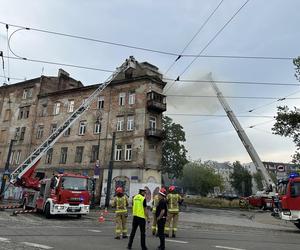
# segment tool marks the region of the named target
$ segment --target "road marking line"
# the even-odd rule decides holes
[[[87,231],[99,233],[103,232],[99,230],[94,230],[88,229]]]
[[[34,247],[44,249],[53,249],[53,247],[45,245],[43,245],[35,243],[25,242],[20,242],[25,245]]]
[[[165,241],[179,243],[186,244],[189,242],[184,241],[180,241],[176,240],[166,239]]]
[[[11,241],[7,238],[0,237],[0,242],[9,242]]]
[[[216,246],[214,247],[223,249],[236,250],[244,250],[246,249],[237,248],[222,246]]]

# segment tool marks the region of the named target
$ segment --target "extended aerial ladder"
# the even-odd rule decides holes
[[[102,84],[100,84],[98,88],[72,113],[43,143],[39,146],[13,171],[10,176],[10,182],[15,185],[17,184],[23,186],[33,188],[30,185],[26,184],[26,180],[21,180],[25,178],[30,179],[35,169],[38,162],[41,158],[55,143],[72,124],[88,109],[91,104],[100,93],[114,80],[117,75],[123,71],[132,70],[136,68],[136,61],[133,56],[130,56],[121,66],[117,68],[115,72]],[[37,184],[33,183],[33,187]]]
[[[261,160],[259,156],[253,146],[250,140],[239,122],[237,118],[224,97],[222,93],[219,89],[214,81],[213,81],[211,73],[209,75],[212,87],[216,93],[217,97],[219,100],[229,119],[237,133],[244,146],[253,162],[258,170],[260,170],[264,178],[265,186],[268,190],[270,186],[272,186],[273,188],[274,184],[267,170]]]

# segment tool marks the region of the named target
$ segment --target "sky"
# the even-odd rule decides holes
[[[222,28],[247,0],[166,0],[162,1],[146,0],[112,0],[108,1],[98,0],[66,0],[62,1],[38,0],[13,0],[7,1],[1,0],[0,21],[4,23],[92,38],[104,41],[178,54],[205,55],[256,56],[294,58],[300,56],[299,47],[300,0],[274,0],[270,1],[250,0],[222,30]],[[126,58],[132,55],[140,62],[146,61],[157,66],[165,79],[174,79],[207,80],[210,72],[214,81],[245,81],[256,82],[297,83],[294,67],[292,60],[239,59],[212,57],[199,57],[189,66],[194,58],[182,57],[174,63],[178,56],[89,41],[29,30],[23,30],[15,33],[10,40],[10,47],[16,55],[30,59],[77,65],[111,71],[122,64]],[[205,95],[215,95],[209,83],[175,81],[169,80],[165,90],[167,97],[167,114],[177,123],[181,124],[186,134],[185,145],[188,151],[188,156],[190,160],[240,161],[246,163],[251,161],[249,156],[227,117],[221,116],[225,113],[217,98],[198,97]],[[237,116],[262,161],[290,162],[295,149],[291,139],[272,134],[273,119],[278,105],[299,106],[300,92],[299,86],[283,85],[250,85],[217,82],[224,96],[247,97],[263,97],[282,98],[287,96],[298,99],[280,101],[265,99],[225,98]],[[10,85],[24,79],[38,78],[41,74],[56,76],[59,68],[63,68],[74,78],[87,85],[103,82],[110,76],[109,72],[25,61],[5,58],[4,69],[0,71],[0,81],[5,82],[4,76],[11,76]],[[6,56],[15,57],[7,48],[7,32],[4,24],[0,24],[0,50]],[[18,28],[9,26],[9,36]],[[218,9],[212,14],[219,4]]]

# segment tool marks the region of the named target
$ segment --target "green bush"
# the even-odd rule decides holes
[[[237,199],[232,201],[220,198],[216,198],[200,197],[194,198],[194,197],[192,198],[185,198],[185,202],[186,204],[195,205],[202,207],[209,208],[239,208],[239,200]]]

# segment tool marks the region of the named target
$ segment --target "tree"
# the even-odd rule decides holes
[[[223,186],[223,181],[222,177],[218,174],[214,173],[214,170],[206,165],[199,162],[190,162],[184,166],[183,173],[182,181],[182,185],[185,190],[187,190],[192,193],[199,194],[204,196],[208,194],[209,193],[214,191],[214,187],[218,187],[222,188]]]
[[[277,107],[277,116],[275,116],[276,120],[276,121],[272,129],[274,132],[274,134],[292,138],[296,146],[296,151],[294,155],[292,157],[292,161],[295,163],[300,163],[300,151],[299,153],[300,147],[300,111],[295,106],[293,110],[291,109],[287,106],[281,106]],[[295,75],[296,79],[300,81],[300,57],[294,59],[293,62],[295,66]]]
[[[258,170],[254,175],[253,173],[253,177],[257,185],[257,189],[259,190],[263,190],[264,186],[263,188],[263,177],[261,171],[262,170]]]
[[[188,163],[186,156],[187,151],[182,143],[186,141],[185,137],[185,133],[182,126],[173,122],[172,119],[167,116],[163,116],[163,129],[165,133],[165,138],[163,142],[162,149],[162,172],[168,174],[170,178],[181,178],[184,165]]]
[[[231,184],[238,193],[240,195],[246,196],[250,196],[252,193],[252,177],[249,171],[242,166],[239,161],[237,161],[233,163],[234,169],[233,173],[230,176],[231,180]]]

